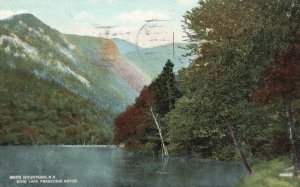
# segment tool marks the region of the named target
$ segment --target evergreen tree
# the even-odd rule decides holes
[[[157,109],[159,114],[163,116],[164,115],[172,109],[174,108],[174,105],[177,98],[179,98],[180,94],[179,90],[176,86],[175,75],[173,71],[174,64],[168,59],[161,73],[153,82],[150,87],[153,87],[157,94],[156,93],[157,101]]]

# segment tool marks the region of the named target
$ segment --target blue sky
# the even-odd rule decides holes
[[[197,5],[197,0],[0,0],[0,20],[15,14],[26,13],[32,13],[48,25],[64,33],[83,35],[100,36],[110,38],[121,38],[144,47],[150,47],[172,42],[172,33],[175,32],[175,41],[179,42],[183,40],[184,34],[181,26],[184,13]],[[161,20],[159,21],[145,22],[145,20],[154,20]]]

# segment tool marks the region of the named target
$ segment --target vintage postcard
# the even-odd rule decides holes
[[[300,32],[299,28],[300,4],[297,0],[90,0],[0,0],[0,187],[126,187],[211,187],[300,186],[300,138]]]

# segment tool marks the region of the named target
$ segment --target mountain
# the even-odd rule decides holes
[[[0,145],[15,144],[105,144],[110,143],[113,128],[112,124],[114,116],[134,101],[135,98],[144,85],[149,83],[150,79],[133,64],[124,61],[115,43],[108,39],[84,36],[66,35],[48,26],[31,14],[22,14],[0,21],[0,141]]]
[[[118,47],[121,54],[125,54],[137,51],[138,48],[140,48],[136,45],[125,40],[124,40],[117,38],[113,38],[113,40],[116,44]]]
[[[187,53],[185,49],[186,44],[182,43],[174,43],[174,57],[173,54],[173,45],[169,44],[161,46],[149,48],[144,48],[136,46],[136,45],[121,39],[113,39],[118,46],[120,51],[127,61],[135,65],[140,69],[148,76],[153,79],[160,73],[167,60],[170,59],[174,64],[174,70],[177,71],[182,68],[188,66],[189,62],[189,57],[182,57]]]
[[[99,109],[111,110],[115,113],[122,111],[128,104],[132,103],[135,98],[144,85],[149,83],[150,79],[139,69],[135,65],[122,60],[122,56],[119,52],[117,47],[113,41],[108,39],[84,36],[66,35],[61,33],[56,30],[49,27],[31,14],[21,14],[5,20],[0,21],[0,53],[2,57],[1,63],[6,63],[10,68],[33,74],[42,79],[55,82],[68,90],[85,98],[96,104]]]

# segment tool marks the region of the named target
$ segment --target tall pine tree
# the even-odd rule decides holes
[[[151,85],[152,89],[153,87],[156,92],[157,102],[157,109],[159,114],[163,116],[172,109],[174,108],[174,105],[177,98],[180,97],[180,93],[177,87],[176,86],[175,75],[173,71],[174,64],[168,59],[160,75],[155,79]]]

